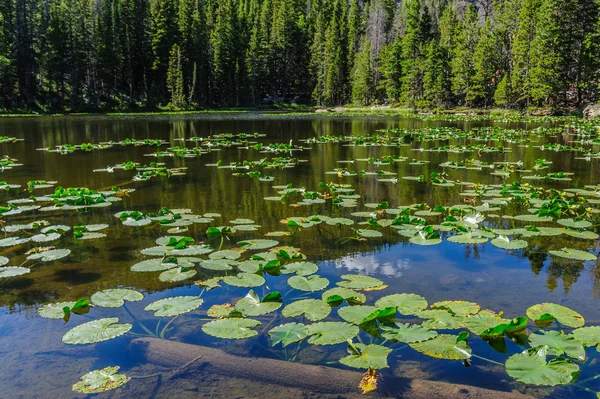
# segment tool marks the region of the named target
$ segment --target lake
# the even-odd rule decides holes
[[[600,335],[595,329],[571,335],[575,327],[600,325],[599,252],[600,156],[595,127],[587,125],[565,127],[557,123],[529,123],[442,121],[386,117],[293,116],[236,113],[211,115],[106,117],[100,116],[9,118],[0,119],[3,161],[1,202],[5,225],[0,242],[6,277],[0,279],[0,380],[3,398],[86,397],[71,388],[87,372],[115,365],[132,380],[100,396],[109,398],[216,397],[230,398],[281,397],[315,398],[358,397],[360,376],[371,363],[383,376],[383,387],[372,397],[398,397],[392,381],[434,381],[551,398],[595,397],[599,367],[594,346]],[[504,366],[510,356],[521,367],[526,360],[513,356],[542,342],[549,358],[567,362],[557,388],[515,382]],[[316,377],[312,394],[302,376],[317,364],[356,381],[354,387],[328,388]],[[192,346],[170,353],[172,341],[218,350],[178,362],[175,353],[195,353]],[[124,304],[108,294],[92,297],[96,292],[113,289],[132,289]],[[108,328],[74,330],[81,324],[118,317]],[[254,359],[253,369],[270,366],[259,373],[238,369],[248,357]],[[73,302],[90,297],[93,307],[77,309]],[[185,297],[150,309],[144,308],[160,299]],[[549,334],[556,331],[570,334],[564,339]],[[279,364],[289,377],[277,378]],[[504,325],[498,335],[487,330]],[[210,355],[219,359],[210,367]]]

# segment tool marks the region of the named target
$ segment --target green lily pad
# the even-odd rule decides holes
[[[39,315],[45,318],[52,319],[63,319],[65,315],[65,311],[63,310],[65,307],[72,308],[76,302],[61,302],[49,304],[46,304],[37,310]]]
[[[309,262],[298,262],[292,263],[286,265],[280,270],[281,274],[291,274],[295,273],[299,276],[307,276],[313,274],[317,272],[319,268],[315,263]]]
[[[360,237],[365,238],[379,238],[383,237],[383,235],[380,231],[367,229],[360,229],[356,230],[356,232]]]
[[[10,237],[8,238],[0,239],[0,247],[9,247],[22,244],[27,242],[31,239],[28,238]]]
[[[476,303],[464,301],[440,301],[442,302],[437,302],[431,305],[432,309],[448,309],[453,313],[458,316],[464,316],[478,313],[481,307]]]
[[[225,259],[211,259],[209,260],[205,260],[200,263],[200,266],[205,269],[209,270],[218,271],[224,271],[233,270],[233,267],[231,265],[232,261]]]
[[[495,238],[491,240],[491,244],[499,248],[507,250],[514,250],[526,248],[528,246],[528,242],[524,240],[509,240],[508,238],[500,236],[502,237]]]
[[[338,282],[337,285],[341,287],[350,289],[369,290],[375,290],[382,289],[387,287],[382,281],[376,278],[363,275],[359,275],[348,274],[340,276],[344,281]]]
[[[317,323],[311,324],[308,327],[311,336],[308,341],[310,344],[317,345],[330,345],[342,343],[356,336],[359,332],[359,328],[353,324],[342,322],[321,322]]]
[[[95,343],[112,339],[122,335],[128,332],[132,328],[132,324],[118,324],[119,320],[118,318],[104,318],[84,323],[73,328],[65,333],[62,338],[62,342],[66,344],[88,344]]]
[[[57,233],[50,233],[46,234],[40,233],[42,234],[38,234],[31,237],[31,241],[38,243],[54,241],[60,238],[61,238],[61,234]]]
[[[498,326],[498,325],[511,323],[510,320],[501,317],[491,312],[487,311],[482,311],[477,314],[473,315],[469,315],[464,318],[464,326],[468,329],[473,333],[477,335],[481,335],[485,332]]]
[[[382,297],[374,305],[379,308],[396,307],[399,313],[405,315],[412,315],[427,308],[428,304],[425,298],[419,295],[403,293],[404,294],[394,294]]]
[[[430,340],[409,344],[412,348],[423,354],[436,358],[454,360],[462,360],[469,359],[472,353],[471,349],[464,340],[457,341],[459,337],[454,335],[441,334]]]
[[[449,312],[445,310],[425,310],[414,314],[416,316],[425,320],[422,324],[424,327],[432,329],[457,329],[463,327],[463,318],[454,316]]]
[[[318,321],[327,317],[331,313],[331,308],[325,301],[316,299],[306,299],[294,302],[286,306],[282,311],[282,316],[289,318],[296,317],[304,315],[308,321]]]
[[[26,258],[29,260],[39,260],[43,262],[48,262],[56,260],[61,259],[69,255],[72,252],[68,249],[55,249],[30,255]]]
[[[426,341],[435,337],[439,334],[436,331],[430,330],[420,325],[404,323],[393,323],[395,324],[381,325],[382,333],[383,338],[395,342],[414,343]]]
[[[116,374],[119,370],[119,366],[114,366],[92,371],[85,374],[81,377],[80,381],[73,385],[72,390],[75,392],[86,394],[93,394],[105,392],[119,387],[129,382],[131,378],[123,374]]]
[[[600,326],[591,326],[585,327],[578,328],[572,331],[572,334],[574,338],[584,344],[585,346],[590,347],[595,346],[600,344]]]
[[[175,263],[163,263],[161,259],[148,259],[150,260],[145,260],[138,263],[130,267],[130,270],[136,272],[154,272],[167,270],[179,266]]]
[[[196,296],[179,296],[177,297],[166,298],[154,302],[146,306],[143,310],[154,312],[154,316],[159,317],[164,317],[177,316],[194,310],[201,306],[204,301],[203,299]]]
[[[235,309],[240,312],[245,316],[260,316],[265,315],[274,311],[278,309],[282,306],[282,302],[262,302],[256,293],[251,289],[246,296],[237,301],[235,305]]]
[[[135,302],[140,301],[144,298],[143,294],[137,291],[129,289],[109,289],[101,291],[95,293],[91,296],[91,300],[94,305],[109,308],[117,308],[123,306],[124,302],[127,301]]]
[[[268,333],[268,335],[271,341],[271,345],[275,346],[280,343],[285,347],[293,343],[299,342],[309,336],[309,330],[307,326],[303,324],[294,322],[280,325],[271,329]]]
[[[578,341],[573,335],[555,331],[540,331],[529,335],[529,343],[533,348],[546,346],[548,355],[557,356],[564,354],[568,356],[582,361],[585,360],[585,350],[582,342]]]
[[[389,367],[387,361],[387,357],[393,350],[381,345],[372,344],[368,345],[360,344],[350,344],[348,351],[350,355],[340,359],[340,363],[352,368],[365,369],[372,368],[377,370]]]
[[[563,258],[580,261],[593,261],[597,260],[597,256],[586,251],[577,250],[577,249],[564,248],[559,251],[555,250],[548,251],[551,255]]]
[[[189,269],[180,267],[176,267],[171,269],[164,271],[159,275],[159,280],[163,282],[177,282],[184,281],[193,277],[198,273],[195,269]]]
[[[7,267],[0,267],[0,279],[2,278],[6,278],[19,276],[24,275],[30,273],[30,269],[29,268],[13,266],[9,266]]]
[[[557,223],[563,226],[576,229],[585,229],[590,227],[594,224],[586,220],[564,219],[558,219]]]
[[[366,302],[366,296],[363,294],[358,292],[351,289],[340,287],[336,287],[326,291],[322,295],[322,299],[327,302],[331,297],[339,297],[353,304],[361,304]]]
[[[375,312],[379,310],[379,308],[375,306],[346,306],[338,309],[338,315],[344,320],[350,323],[358,325],[362,323],[364,319]]]
[[[225,276],[222,281],[227,284],[232,286],[250,288],[254,288],[262,286],[266,282],[265,278],[259,275],[251,273],[240,273],[235,276]]]
[[[271,248],[276,246],[280,243],[274,240],[260,239],[253,240],[247,240],[236,243],[241,247],[246,250],[261,250]]]
[[[220,251],[214,252],[209,255],[209,258],[215,260],[219,259],[236,260],[240,258],[242,254],[242,253],[237,251],[231,250],[224,250]]]
[[[505,366],[508,374],[516,380],[526,384],[550,386],[563,385],[576,381],[579,375],[579,366],[574,363],[570,360],[562,357],[555,358],[546,362],[547,352],[545,348],[530,349],[521,353],[513,355],[507,359]]]
[[[448,241],[453,243],[469,245],[474,244],[483,244],[487,243],[488,239],[489,238],[483,237],[474,237],[472,234],[468,233],[462,233],[464,234],[459,234],[448,238]]]
[[[551,303],[542,303],[529,307],[526,312],[527,316],[531,319],[535,321],[556,319],[560,323],[565,326],[575,328],[583,326],[585,322],[583,316],[576,312],[564,306]]]
[[[323,277],[317,275],[301,276],[297,275],[290,277],[287,281],[288,285],[297,290],[308,292],[314,292],[322,290],[326,288],[329,284],[329,280]]]
[[[227,319],[213,320],[203,325],[202,330],[207,334],[218,338],[227,339],[243,339],[253,337],[259,334],[258,332],[252,329],[262,324],[259,321],[245,318],[229,318]]]

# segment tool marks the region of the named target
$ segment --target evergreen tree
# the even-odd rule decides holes
[[[441,107],[447,105],[450,100],[451,92],[450,69],[447,50],[442,46],[438,40],[432,39],[427,47],[427,54],[425,64],[425,71],[423,79],[424,98],[434,107]]]
[[[175,107],[180,108],[186,106],[186,99],[184,85],[184,81],[182,61],[182,51],[178,44],[174,44],[170,57],[167,78],[167,85],[171,98],[171,104]]]
[[[465,104],[468,90],[471,83],[471,78],[474,73],[473,56],[477,41],[477,13],[474,7],[469,3],[464,12],[462,20],[457,26],[451,56],[452,90],[456,103],[460,105]]]

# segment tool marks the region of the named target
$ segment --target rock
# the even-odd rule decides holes
[[[587,120],[592,119],[598,117],[600,117],[600,104],[591,104],[587,106],[586,106],[583,112],[583,118]]]

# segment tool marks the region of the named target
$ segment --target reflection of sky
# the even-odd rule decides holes
[[[401,277],[403,270],[411,269],[411,260],[407,258],[402,258],[394,260],[386,260],[374,254],[364,256],[359,255],[353,256],[349,256],[336,260],[334,264],[335,268],[343,268],[349,271],[369,275],[375,275],[380,274],[389,277]]]

